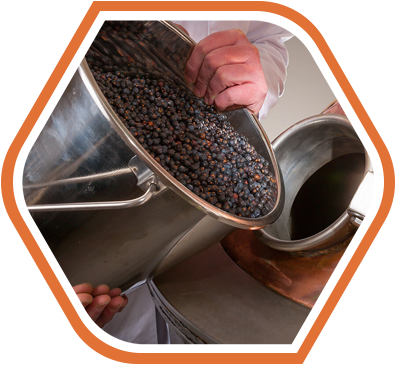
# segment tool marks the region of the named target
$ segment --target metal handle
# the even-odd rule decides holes
[[[50,211],[72,211],[95,210],[118,209],[122,209],[127,208],[136,207],[145,203],[151,199],[155,193],[159,188],[157,180],[153,175],[148,182],[148,188],[146,192],[140,197],[134,199],[121,201],[99,202],[74,203],[54,204],[50,204],[34,205],[28,206],[29,212]]]

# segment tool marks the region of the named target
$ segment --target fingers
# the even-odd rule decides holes
[[[259,111],[267,94],[267,86],[266,81],[262,74],[257,72],[247,65],[230,65],[224,66],[218,69],[208,85],[207,91],[203,101],[210,105],[214,105],[218,111],[230,110],[242,107],[247,107],[252,113],[257,114]]]
[[[110,290],[108,294],[111,298],[115,297],[120,295],[122,291],[120,288],[115,288],[111,290]]]
[[[253,113],[258,113],[267,94],[267,86],[261,63],[258,49],[252,45],[243,32],[239,30],[228,30],[221,32],[215,33],[202,40],[195,48],[186,65],[185,72],[186,81],[194,84],[193,93],[199,97],[203,97],[205,102],[210,105],[214,105],[220,111],[229,110],[237,108],[246,107]]]
[[[73,288],[83,306],[86,307],[92,303],[93,299],[92,295],[91,294],[93,289],[91,284],[87,283],[83,283],[75,286]]]
[[[246,107],[253,114],[257,114],[262,106],[264,98],[259,100],[257,97],[257,85],[250,83],[248,83],[228,88],[222,92],[215,98],[214,103],[217,110],[222,111],[235,109],[241,106]]]
[[[83,293],[92,293],[93,288],[91,284],[87,283],[83,283],[75,286],[73,288],[76,294]]]
[[[125,307],[126,307],[128,303],[128,299],[127,296],[123,295],[122,297],[124,300],[123,304],[120,308],[118,312],[119,312],[123,311]]]
[[[121,292],[122,292],[120,288],[114,288],[110,290],[109,286],[105,284],[98,285],[94,289],[91,284],[85,283],[84,284],[80,284],[73,287],[80,301],[85,308],[87,313],[93,321],[97,323],[101,328],[113,318],[115,314],[122,311],[128,303],[126,295],[120,296]]]
[[[111,302],[112,297],[111,299],[109,295],[105,294],[94,297],[92,303],[87,306],[86,309],[87,314],[91,317],[92,320],[96,321],[110,302]]]
[[[216,49],[243,43],[248,41],[244,33],[241,30],[235,29],[234,30],[230,30],[218,32],[212,34],[200,41],[194,49],[186,65],[185,70],[185,78],[188,83],[195,83],[200,69],[205,57],[211,52]]]
[[[111,321],[116,313],[120,311],[124,304],[124,298],[120,296],[115,296],[117,297],[112,298],[110,302],[103,310],[96,320],[96,324],[101,328],[110,321]]]
[[[199,97],[203,97],[206,92],[208,84],[218,69],[226,65],[239,64],[249,64],[253,58],[257,53],[257,48],[249,44],[243,44],[245,45],[240,45],[224,47],[214,50],[205,57],[201,66],[194,85],[194,94]]]
[[[78,297],[83,306],[86,307],[93,302],[93,298],[90,294],[86,293],[80,293],[76,295],[78,296]]]
[[[210,81],[206,90],[206,93],[204,97],[204,101],[209,105],[213,104],[216,97],[223,91],[227,88],[246,83],[256,83],[260,75],[256,74],[255,70],[248,66],[243,64],[239,64],[237,65],[230,65],[224,66],[218,69]]]
[[[108,294],[110,290],[108,285],[104,284],[100,284],[102,285],[99,285],[94,288],[93,287],[92,293],[91,293],[93,297],[98,296],[104,294]]]

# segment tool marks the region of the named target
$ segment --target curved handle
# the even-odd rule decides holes
[[[74,211],[95,210],[118,209],[122,209],[127,208],[136,207],[145,203],[151,199],[154,195],[155,191],[159,189],[156,178],[152,177],[148,184],[148,188],[146,192],[141,196],[137,198],[129,200],[120,201],[100,202],[73,203],[55,204],[50,204],[34,205],[28,206],[29,212],[56,211]]]

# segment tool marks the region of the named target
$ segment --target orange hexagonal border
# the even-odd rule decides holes
[[[377,214],[323,308],[297,353],[235,353],[231,354],[217,353],[135,353],[116,349],[100,340],[88,330],[78,315],[19,212],[15,199],[13,188],[13,178],[15,165],[19,152],[36,122],[100,11],[170,11],[194,11],[198,9],[205,11],[224,11],[225,3],[220,1],[202,2],[197,1],[181,2],[166,2],[160,1],[151,2],[94,1],[53,72],[10,147],[4,161],[1,182],[4,204],[12,221],[75,331],[85,343],[100,354],[114,360],[127,363],[149,363],[176,364],[181,363],[222,364],[251,363],[272,364],[303,363],[336,305],[388,215],[394,197],[395,179],[392,160],[386,147],[339,65],[321,34],[311,22],[299,13],[285,6],[267,2],[228,2],[228,11],[261,11],[280,15],[296,23],[312,37],[371,139],[380,157],[384,171],[384,191],[381,203]]]

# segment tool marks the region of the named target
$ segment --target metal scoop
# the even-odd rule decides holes
[[[245,135],[250,143],[269,163],[269,168],[277,183],[277,194],[273,209],[264,216],[257,218],[240,217],[219,209],[197,196],[165,171],[134,138],[115,113],[100,90],[85,60],[83,60],[29,154],[25,165],[23,177],[24,196],[29,210],[62,269],[72,285],[89,282],[95,285],[105,282],[110,286],[125,289],[139,286],[154,274],[163,271],[199,251],[219,241],[236,228],[260,229],[274,222],[280,214],[283,206],[283,184],[270,142],[257,119],[244,109],[227,112],[228,119],[237,132]],[[183,77],[183,70],[195,43],[172,23],[163,21],[128,22],[129,37],[121,38],[115,33],[99,32],[86,57],[98,57],[105,62],[111,62],[121,69],[134,67],[169,78],[188,88]],[[122,26],[125,22],[115,22]]]

